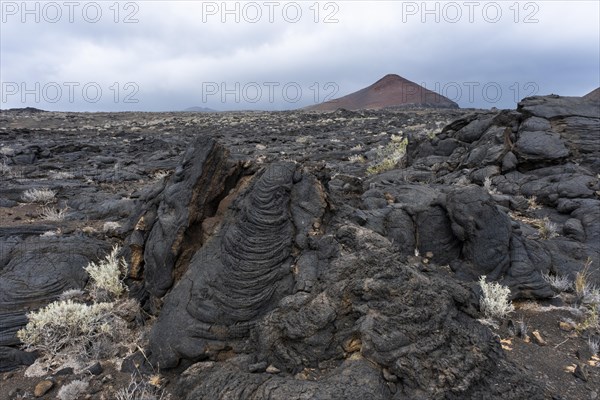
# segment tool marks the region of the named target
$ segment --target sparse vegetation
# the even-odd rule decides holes
[[[51,231],[47,231],[40,235],[40,237],[53,237],[60,236],[62,233],[63,232],[59,229]]]
[[[170,174],[170,172],[166,170],[158,170],[154,172],[150,175],[150,176],[152,180],[157,181],[161,180],[169,176]]]
[[[558,231],[558,225],[550,220],[548,217],[540,218],[536,218],[528,217],[518,212],[510,211],[509,210],[508,214],[512,219],[520,221],[525,223],[535,228],[537,232],[539,238],[545,240],[551,239],[559,236]]]
[[[573,289],[573,284],[567,276],[559,275],[552,275],[548,273],[542,273],[541,275],[544,280],[554,289],[559,292],[567,292]]]
[[[22,200],[29,203],[40,203],[47,204],[55,200],[56,192],[47,188],[42,188],[40,189],[29,189],[24,192],[22,196]]]
[[[592,259],[588,258],[585,263],[583,268],[579,271],[577,273],[575,277],[574,288],[575,292],[578,302],[596,303],[600,303],[600,290],[594,285],[590,283],[590,267],[592,263]]]
[[[304,136],[298,136],[295,141],[298,143],[309,143],[313,138],[312,136],[308,135]]]
[[[97,303],[89,305],[75,302],[71,300],[52,302],[47,306],[35,312],[28,314],[29,323],[17,333],[18,338],[23,342],[26,349],[40,352],[42,357],[52,360],[62,359],[70,357],[90,359],[92,355],[91,350],[93,343],[107,338],[119,340],[126,329],[126,323],[113,312],[114,303]]]
[[[57,397],[60,400],[79,400],[80,396],[84,394],[89,386],[89,384],[87,381],[79,380],[75,380],[63,386],[62,386],[58,392]]]
[[[580,331],[584,331],[589,329],[591,330],[600,331],[600,305],[596,303],[597,304],[592,304],[585,307],[586,312],[585,319],[576,327]]]
[[[371,166],[367,170],[367,174],[376,174],[390,170],[395,168],[405,154],[409,139],[405,138],[403,140],[401,136],[391,135],[391,141],[384,147],[378,151],[376,164]]]
[[[117,222],[112,221],[108,221],[103,224],[103,232],[106,233],[111,231],[115,231],[121,228],[121,224]]]
[[[59,300],[64,301],[71,299],[71,300],[84,298],[83,297],[85,296],[85,292],[83,290],[77,289],[70,289],[65,291],[59,296]]]
[[[132,337],[132,333],[128,328],[128,323],[140,309],[137,301],[129,299],[120,299],[116,298],[125,291],[120,278],[122,261],[117,260],[118,247],[114,247],[109,255],[98,263],[91,262],[85,269],[91,276],[92,303],[81,303],[87,296],[82,290],[71,289],[63,293],[61,299],[27,315],[29,320],[26,326],[17,333],[17,337],[22,341],[25,349],[39,352],[41,357],[37,363],[46,369],[69,362],[84,362],[114,356],[119,345],[126,343]],[[112,301],[99,301],[109,299]]]
[[[558,227],[555,223],[550,221],[548,217],[544,217],[538,227],[538,231],[540,238],[545,239],[551,239],[558,236]]]
[[[528,205],[529,209],[532,210],[540,209],[542,207],[537,203],[537,199],[536,196],[532,196],[528,198],[527,197]]]
[[[366,160],[364,156],[360,155],[356,154],[358,155],[352,155],[348,157],[348,161],[352,163],[364,163]]]
[[[140,376],[133,375],[127,388],[120,388],[115,394],[116,400],[166,400],[171,398],[162,387],[160,377],[153,375],[147,380]]]
[[[492,187],[492,183],[490,177],[486,177],[484,180],[483,186],[490,195],[498,194],[497,190],[496,189]]]
[[[40,218],[46,221],[62,221],[66,218],[67,212],[67,208],[61,209],[57,209],[52,207],[42,206],[40,213]]]
[[[8,146],[3,146],[1,147],[0,148],[0,154],[6,156],[14,154],[14,149]]]
[[[281,381],[281,389],[293,390],[293,380],[288,388],[284,378],[292,378],[286,371],[290,368],[285,357],[289,352],[304,352],[311,347],[310,337],[289,343],[288,336],[281,329],[287,320],[303,313],[308,315],[324,301],[329,308],[324,318],[342,314],[352,307],[360,310],[345,318],[348,326],[327,329],[334,337],[332,344],[339,348],[344,358],[357,359],[374,340],[394,349],[407,335],[412,339],[423,338],[425,347],[432,342],[445,344],[440,351],[421,353],[423,346],[409,346],[407,356],[417,363],[410,368],[388,370],[382,364],[375,367],[383,370],[387,381],[397,381],[398,390],[408,397],[451,391],[459,397],[461,393],[493,393],[503,391],[507,397],[525,397],[529,393],[543,392],[549,395],[584,398],[598,380],[598,367],[589,363],[588,345],[591,351],[597,351],[600,336],[589,329],[598,325],[598,308],[589,303],[596,297],[593,284],[599,285],[597,264],[590,266],[587,280],[583,278],[581,303],[576,302],[575,287],[575,274],[586,258],[576,261],[583,254],[595,254],[589,248],[590,233],[588,221],[591,217],[588,198],[597,188],[597,182],[590,178],[586,169],[572,167],[583,160],[578,157],[561,161],[527,161],[520,155],[514,172],[495,175],[501,161],[498,156],[490,165],[465,163],[472,151],[486,150],[480,147],[498,146],[491,150],[511,146],[520,133],[517,129],[525,118],[514,119],[512,112],[505,118],[496,118],[488,111],[483,112],[480,121],[461,132],[456,131],[460,125],[455,124],[429,147],[415,148],[414,162],[406,163],[407,171],[395,170],[379,176],[364,177],[364,170],[379,163],[384,147],[396,145],[390,138],[402,126],[410,136],[410,150],[413,137],[420,141],[425,138],[413,135],[411,125],[423,120],[434,119],[432,112],[427,110],[418,112],[401,110],[397,113],[368,111],[343,112],[358,121],[347,129],[333,118],[331,123],[322,123],[322,117],[317,114],[305,118],[294,113],[273,113],[275,122],[265,118],[263,124],[251,113],[215,113],[214,121],[196,113],[199,121],[179,130],[182,121],[160,122],[169,119],[168,114],[162,114],[156,130],[152,132],[147,126],[138,134],[129,134],[129,122],[134,120],[133,114],[126,113],[85,117],[90,122],[45,116],[51,121],[55,119],[68,128],[69,132],[59,134],[50,126],[47,131],[51,138],[46,142],[39,144],[42,151],[50,150],[50,158],[40,157],[32,164],[23,164],[24,158],[7,158],[11,170],[22,169],[30,182],[16,182],[0,176],[7,185],[6,203],[12,210],[7,207],[3,214],[8,229],[21,224],[47,225],[52,228],[34,228],[24,250],[36,252],[35,256],[43,262],[51,251],[59,251],[69,255],[68,249],[81,242],[80,254],[91,254],[102,246],[102,242],[120,240],[132,233],[143,236],[143,241],[135,241],[149,250],[153,247],[147,237],[154,221],[169,215],[169,210],[159,208],[164,196],[159,193],[189,142],[190,132],[208,132],[223,143],[223,150],[229,147],[234,157],[220,166],[224,167],[223,173],[228,174],[227,182],[218,181],[193,182],[195,193],[205,194],[203,183],[217,186],[215,199],[210,200],[209,211],[219,206],[222,210],[229,210],[224,221],[220,213],[202,228],[198,221],[198,236],[209,235],[230,217],[239,223],[246,216],[239,211],[248,211],[253,218],[256,209],[241,209],[250,203],[246,197],[255,189],[256,180],[266,166],[254,164],[256,158],[270,165],[284,158],[297,162],[295,176],[283,185],[284,201],[283,214],[273,211],[272,216],[290,219],[295,216],[288,213],[299,207],[310,208],[311,214],[306,219],[308,233],[308,246],[294,245],[290,249],[295,260],[314,255],[314,248],[336,251],[329,254],[317,254],[328,272],[315,278],[312,270],[302,269],[303,263],[292,265],[300,292],[293,309],[277,306],[266,316],[275,318],[258,318],[256,329],[247,330],[247,324],[226,326],[217,315],[213,326],[205,329],[202,321],[213,319],[210,312],[204,313],[216,286],[241,289],[239,284],[234,285],[228,280],[229,274],[215,276],[224,280],[217,282],[193,282],[192,300],[197,302],[190,305],[188,293],[184,291],[180,305],[200,310],[201,323],[196,322],[197,315],[187,316],[183,307],[181,314],[161,315],[161,299],[147,303],[151,314],[135,315],[136,319],[120,315],[129,307],[122,299],[128,294],[125,285],[118,295],[99,288],[95,280],[89,279],[86,290],[72,289],[60,295],[59,301],[93,306],[97,304],[111,304],[111,312],[120,325],[135,329],[125,333],[119,344],[113,336],[98,336],[84,347],[90,358],[105,354],[112,354],[93,369],[94,374],[101,368],[99,375],[93,377],[85,370],[97,361],[75,364],[60,365],[56,362],[46,369],[44,378],[27,380],[21,380],[22,368],[6,377],[2,393],[19,390],[17,395],[31,397],[34,385],[48,377],[54,379],[55,385],[46,396],[62,400],[71,398],[142,399],[168,398],[163,389],[169,390],[177,381],[165,386],[159,376],[143,375],[150,367],[139,358],[139,352],[129,358],[138,343],[141,349],[154,349],[153,359],[162,361],[168,357],[167,351],[173,348],[181,359],[180,372],[188,364],[208,357],[210,363],[199,363],[182,376],[186,381],[176,389],[182,392],[181,396],[211,397],[210,392],[217,393],[219,383],[225,378],[228,367],[260,372],[240,380],[240,385],[252,384],[252,376],[272,377]],[[508,297],[516,309],[502,321],[489,319],[489,324],[498,328],[492,332],[483,327],[472,329],[474,312],[481,315],[475,318],[484,318],[484,306],[475,305],[476,311],[472,307],[469,288],[478,288],[481,273],[490,277],[482,280],[489,285],[496,281],[511,287]],[[69,224],[57,223],[43,223],[37,215],[44,204],[13,204],[27,188],[45,186],[58,192],[56,200],[46,206],[61,208],[66,205],[65,198],[78,197],[70,207],[80,206],[77,211],[69,209]],[[173,336],[142,335],[140,326],[143,322],[145,332],[163,332],[174,325],[198,326],[197,337],[227,336],[228,332],[236,338],[219,340],[224,345],[206,350],[207,356],[199,356],[191,349],[191,355],[183,353],[185,349],[176,345],[186,339],[184,330]],[[401,326],[403,337],[393,334],[398,328],[398,322],[405,313],[458,316],[460,320],[449,326],[439,326],[439,318]],[[280,345],[273,356],[283,355],[283,359],[264,359],[260,351],[240,349],[235,344],[256,334],[264,336],[265,346]],[[495,196],[495,203],[483,200],[483,204],[468,205],[469,199],[455,196],[462,189],[456,185],[475,185],[479,192],[488,198],[482,190],[506,192],[506,196]],[[565,237],[544,242],[538,234],[538,226],[546,215],[558,225],[558,234],[563,234],[563,222]],[[493,275],[480,260],[500,247],[488,242],[502,239],[506,251],[498,257],[505,256]],[[488,222],[509,211],[536,222],[512,221],[512,227],[498,230]],[[70,288],[78,284],[67,274],[54,274],[43,269],[50,277],[23,274],[23,278],[52,280],[56,278],[61,287]],[[43,180],[61,169],[62,164],[77,175],[77,182]],[[516,132],[509,133],[509,143],[484,142],[499,135],[503,121],[508,121]],[[432,237],[441,241],[450,238],[452,249],[437,254],[434,260],[428,250],[438,248],[430,245]],[[458,143],[454,139],[472,136],[471,128],[483,129],[489,125],[484,132],[488,140]],[[336,292],[331,299],[331,291],[322,292],[337,278],[343,279],[336,286],[353,289],[348,297]],[[214,256],[218,257],[219,246],[205,248],[194,258],[200,262],[189,267],[200,268],[203,275],[202,259],[214,250]],[[194,243],[184,240],[179,250],[191,257],[199,251],[200,242]],[[571,372],[562,372],[570,362],[579,364],[580,371],[590,375],[587,383]],[[118,253],[110,263],[118,265],[112,271],[118,275],[117,285],[121,285],[125,266]],[[558,175],[563,167],[580,185],[561,185],[561,180],[568,173]],[[293,118],[297,126],[283,127],[275,126],[280,116]],[[334,368],[338,363],[326,354],[314,362]],[[56,374],[56,378],[48,376],[48,369],[56,371],[65,367],[73,367],[74,371],[68,375]],[[120,227],[118,223],[138,217],[145,212],[143,220],[138,221],[135,233],[133,225]],[[294,141],[299,135],[314,132],[315,138],[304,145]],[[447,366],[446,360],[451,360],[450,371],[429,374],[428,367]],[[318,378],[319,372],[308,368],[296,378],[309,379]],[[38,238],[38,234],[50,229],[44,236],[54,235],[60,226],[64,231],[62,238]],[[238,124],[231,130],[225,118],[233,120],[247,119],[253,123]],[[495,390],[490,385],[504,384],[498,380],[498,376],[516,384]],[[304,315],[299,315],[298,334],[303,337],[306,326]],[[20,247],[11,248],[7,260],[23,255]],[[445,114],[454,119],[463,116],[463,111],[443,110]],[[122,167],[121,175],[113,173],[112,158]],[[559,298],[539,298],[553,295],[549,285],[561,292]],[[464,239],[477,246],[476,251],[460,245]],[[257,141],[263,141],[268,150],[259,151],[254,148]],[[531,332],[538,332],[545,341],[545,346],[540,345]],[[458,145],[451,158],[431,154],[447,154],[454,145]],[[526,199],[532,193],[537,194],[543,207],[540,211],[535,198]],[[433,138],[436,132],[419,128],[419,132]],[[453,255],[452,267],[437,264],[447,264],[446,253]],[[145,124],[155,114],[144,114],[139,120]],[[550,381],[541,379],[541,389],[535,377],[551,376]],[[342,368],[350,377],[361,372]],[[95,124],[99,127],[80,129],[84,123]],[[543,277],[548,284],[541,280],[540,271],[552,270]],[[362,325],[361,315],[367,315],[368,326]],[[91,185],[86,185],[83,178],[87,173],[90,178]],[[364,134],[368,127],[375,131],[370,137]],[[341,139],[340,143],[329,143],[332,136]],[[403,158],[391,168],[405,166]],[[386,353],[381,351],[373,357],[386,358]],[[137,366],[141,370],[131,375],[128,371]],[[16,290],[17,300],[21,300],[24,292]],[[292,236],[289,240],[296,241],[307,238]],[[522,304],[530,304],[537,309],[526,309]],[[206,384],[208,379],[216,385],[209,388]],[[345,331],[361,333],[359,335],[346,335]],[[155,351],[165,350],[165,358]],[[310,184],[315,186],[313,191],[306,191]],[[415,254],[418,258],[406,256],[406,252]],[[98,264],[105,258],[92,258]],[[432,299],[424,306],[422,298]],[[302,193],[308,193],[312,197],[304,199]],[[208,162],[195,157],[193,162]],[[289,205],[286,199],[290,192],[292,196]],[[474,277],[464,273],[467,267]],[[158,325],[153,326],[160,314],[161,318]],[[108,129],[101,128],[108,119]],[[415,246],[422,246],[422,256]],[[74,351],[67,347],[59,352]],[[172,318],[177,324],[170,324],[168,318]],[[3,114],[2,118],[9,118],[12,114]],[[227,200],[220,202],[221,198],[228,194]],[[68,188],[61,189],[61,184],[67,184]],[[571,218],[582,220],[581,225]],[[90,384],[85,393],[86,380]],[[11,290],[0,295],[11,295]],[[111,244],[105,245],[109,253]],[[528,373],[519,375],[521,369]],[[118,228],[118,234],[110,233]],[[325,320],[322,324],[333,325]],[[320,132],[318,126],[326,127]],[[38,249],[31,246],[39,243]],[[120,368],[124,358],[128,359]],[[388,134],[380,135],[386,129]],[[143,280],[136,283],[143,286]]]
[[[51,171],[48,175],[50,179],[60,180],[73,179],[75,175],[71,173],[66,171]]]
[[[592,337],[588,338],[588,345],[589,349],[593,356],[594,355],[600,355],[600,337]]]
[[[590,282],[590,268],[592,264],[592,259],[588,258],[585,263],[583,268],[577,272],[574,283],[575,301],[585,312],[585,318],[578,326],[578,330],[582,331],[588,329],[600,331],[600,289]]]
[[[95,299],[100,300],[106,300],[120,296],[126,290],[121,278],[122,272],[126,270],[126,265],[124,259],[118,259],[118,254],[120,250],[119,246],[114,246],[110,254],[103,260],[98,263],[92,262],[84,270],[89,274],[91,279],[90,292]]]
[[[480,308],[486,318],[495,319],[503,319],[510,313],[515,310],[509,298],[511,289],[496,282],[491,282],[489,283],[485,281],[486,275],[480,277],[479,284],[482,291],[482,295],[480,299]]]
[[[12,168],[6,164],[6,160],[3,160],[1,164],[0,162],[0,175],[5,176],[9,176],[12,171]]]

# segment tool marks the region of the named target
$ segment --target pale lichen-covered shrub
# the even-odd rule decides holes
[[[404,157],[408,143],[408,139],[396,135],[392,135],[391,140],[387,145],[379,150],[377,154],[377,163],[367,168],[367,174],[376,174],[390,170],[395,168],[400,161]]]
[[[514,311],[514,308],[509,298],[511,289],[496,282],[491,282],[489,283],[485,281],[486,276],[481,276],[479,282],[482,291],[482,295],[480,299],[480,306],[481,310],[487,318],[498,319],[502,319],[507,316],[510,312]]]
[[[114,357],[125,347],[130,351],[137,340],[135,330],[130,329],[129,324],[140,313],[139,304],[136,300],[119,297],[126,290],[120,278],[125,261],[116,259],[120,248],[115,247],[109,255],[98,263],[91,262],[85,270],[91,275],[91,296],[86,292],[75,289],[67,290],[58,300],[39,310],[26,315],[29,320],[26,326],[17,333],[17,337],[23,342],[23,347],[27,350],[40,352],[40,357],[26,372],[26,376],[40,376],[56,366],[67,365],[81,370],[91,360],[98,360]],[[90,300],[94,301],[90,304],[77,301]],[[100,301],[107,297],[111,301]],[[63,395],[68,398],[70,391]]]
[[[551,287],[560,292],[566,292],[572,290],[573,284],[567,276],[561,275],[551,275],[547,273],[542,273],[541,275],[544,281],[546,281]]]
[[[97,263],[91,261],[85,269],[90,276],[90,289],[94,302],[89,304],[73,301],[85,299],[85,293],[79,290],[70,290],[64,293],[59,300],[35,312],[28,314],[29,323],[17,335],[28,350],[36,350],[49,358],[56,357],[60,352],[69,355],[77,354],[92,357],[100,356],[97,350],[101,344],[109,344],[122,337],[127,331],[127,321],[132,320],[139,307],[136,301],[118,298],[126,290],[121,278],[121,272],[126,267],[123,259],[118,260],[119,247],[115,246],[107,257]]]
[[[103,226],[102,231],[105,233],[113,231],[117,231],[120,227],[121,229],[121,224],[117,222],[109,221],[108,221],[103,224]]]
[[[47,188],[42,188],[40,189],[28,189],[23,193],[22,198],[25,202],[32,203],[48,203],[52,202],[55,198],[56,192]]]
[[[43,206],[40,211],[40,218],[47,221],[62,221],[66,218],[67,212],[67,208],[61,209],[55,209],[57,208]]]
[[[76,356],[84,359],[91,356],[91,350],[93,343],[108,338],[112,340],[117,340],[127,328],[126,322],[114,313],[114,303],[97,303],[89,305],[69,300],[54,302],[39,310],[28,314],[29,323],[17,333],[17,337],[23,342],[26,349],[40,352],[43,357],[50,359],[62,356],[66,358]]]
[[[491,195],[498,194],[497,190],[493,187],[492,186],[492,182],[489,176],[484,179],[483,185],[485,190]]]
[[[348,161],[352,163],[364,163],[366,160],[364,156],[356,154],[357,155],[352,155],[348,157]]]
[[[57,395],[57,399],[62,400],[77,400],[81,398],[81,397],[86,391],[89,386],[88,382],[80,380],[75,380],[61,387]]]
[[[49,174],[49,178],[59,180],[73,179],[75,177],[74,174],[66,171],[51,171]]]
[[[70,300],[77,301],[81,301],[86,298],[86,293],[82,290],[78,289],[68,289],[60,294],[58,300],[61,301]]]
[[[592,264],[592,259],[588,257],[582,269],[578,271],[575,277],[574,286],[575,293],[579,303],[585,300],[589,303],[599,303],[600,299],[596,299],[594,302],[594,297],[598,297],[598,288],[594,285],[590,283],[591,272],[590,271],[590,267]]]
[[[592,337],[588,338],[588,345],[589,349],[593,356],[594,355],[600,355],[600,337]]]
[[[548,217],[546,217],[541,220],[541,223],[538,228],[538,232],[541,239],[550,239],[554,238],[558,236],[558,226],[554,222],[550,221]]]
[[[125,292],[125,286],[122,281],[121,277],[122,273],[126,268],[125,262],[122,258],[118,260],[119,247],[115,246],[106,258],[97,263],[91,261],[84,270],[90,275],[91,283],[90,291],[93,297],[99,300],[105,300],[118,297]]]
[[[132,376],[130,383],[126,388],[119,389],[115,394],[115,400],[167,400],[172,397],[166,393],[159,382],[154,382],[153,379],[158,376],[151,377],[150,380],[145,380],[140,376]]]
[[[6,160],[3,160],[1,164],[0,162],[0,175],[3,176],[9,176],[12,170],[12,168],[6,164]]]

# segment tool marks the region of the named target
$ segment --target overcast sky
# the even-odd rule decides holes
[[[27,2],[2,0],[1,5],[0,57],[1,109],[30,106],[50,110],[79,111],[170,111],[195,106],[224,110],[254,109],[279,110],[298,108],[357,91],[392,72],[451,98],[462,107],[515,108],[517,100],[531,94],[582,95],[600,86],[600,1],[459,1],[455,2],[389,1],[259,1],[255,2],[165,1],[85,1]]]

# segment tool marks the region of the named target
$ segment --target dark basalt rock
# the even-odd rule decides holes
[[[227,196],[215,196],[220,199],[214,227],[194,249],[188,265],[181,275],[170,275],[171,281],[151,333],[149,351],[151,363],[166,368],[189,365],[190,361],[210,360],[191,366],[177,385],[180,398],[214,398],[227,391],[242,399],[277,398],[299,399],[307,393],[320,398],[357,398],[390,399],[400,395],[411,398],[478,398],[485,395],[491,398],[544,398],[543,391],[504,359],[498,343],[487,329],[476,322],[471,291],[437,273],[423,273],[424,264],[407,264],[406,259],[416,248],[437,263],[452,263],[463,258],[463,275],[474,278],[483,273],[498,278],[510,269],[511,222],[484,189],[473,185],[464,188],[428,187],[374,178],[362,197],[363,211],[346,204],[338,209],[327,198],[327,175],[319,177],[291,162],[275,162],[238,181]],[[213,183],[188,176],[179,181],[170,179],[160,194],[148,203],[163,201],[174,185],[204,193],[211,190]],[[197,165],[189,170],[210,168],[216,157],[194,157]],[[152,235],[145,237],[138,232],[129,241],[147,249]],[[194,209],[200,200],[189,195],[181,206],[185,210]],[[318,373],[299,380],[312,369]],[[208,226],[206,219],[193,222]],[[539,295],[545,288],[534,288]],[[221,151],[215,143],[212,151]]]
[[[182,399],[221,398],[223,393],[227,393],[232,398],[254,400],[280,399],[299,400],[305,398],[314,398],[331,400],[338,399],[374,399],[390,398],[391,391],[381,377],[381,372],[365,359],[354,359],[345,361],[339,368],[328,373],[317,381],[302,377],[298,379],[276,375],[251,373],[246,372],[235,365],[210,362],[199,363],[187,372],[179,382],[176,394]]]
[[[87,275],[83,269],[89,262],[103,256],[108,249],[107,243],[88,238],[79,238],[43,237],[35,236],[25,237],[24,229],[4,229],[0,232],[8,236],[0,236],[0,371],[11,369],[19,365],[32,363],[36,356],[7,346],[15,346],[20,343],[16,336],[17,331],[25,326],[27,322],[26,313],[41,307],[54,300],[64,291],[70,289],[82,289],[87,281]],[[29,228],[28,233],[35,232],[36,228]]]
[[[461,242],[461,254],[473,267],[475,274],[471,277],[475,279],[481,275],[486,275],[493,280],[505,273],[510,263],[509,249],[511,230],[510,220],[507,215],[499,210],[489,194],[476,185],[460,189],[456,189],[448,193],[446,209],[452,222],[452,230],[454,234]]]
[[[470,307],[470,291],[439,276],[429,276],[417,271],[420,265],[409,266],[397,259],[388,240],[370,230],[353,225],[341,225],[335,233],[342,249],[326,270],[322,270],[319,282],[310,292],[299,292],[282,298],[274,309],[262,318],[251,335],[251,348],[258,357],[283,372],[275,376],[267,373],[246,373],[244,366],[251,365],[244,355],[219,363],[199,363],[186,372],[180,382],[180,396],[185,399],[218,397],[224,390],[244,399],[301,399],[308,393],[318,398],[377,399],[408,398],[515,398],[544,398],[543,391],[503,359],[498,343],[486,328],[474,321],[475,310]],[[329,247],[326,240],[321,245]]]
[[[26,352],[13,347],[0,346],[0,360],[3,360],[0,364],[0,372],[9,371],[24,365],[30,365],[34,362],[37,357],[37,353]]]
[[[443,161],[433,159],[433,154],[439,154],[441,141],[425,139],[417,140],[407,147],[407,168],[400,173],[404,180],[439,184],[438,190],[448,194],[447,198],[439,197],[435,206],[447,211],[452,222],[452,235],[447,232],[446,224],[429,218],[431,226],[417,231],[426,242],[449,240],[454,237],[461,241],[461,255],[451,254],[451,266],[456,273],[467,280],[486,273],[494,279],[504,276],[503,282],[511,287],[512,296],[542,298],[553,294],[539,274],[550,271],[573,277],[590,256],[596,266],[600,258],[600,234],[598,162],[600,155],[600,103],[594,100],[554,96],[525,98],[519,105],[517,112],[502,112],[494,117],[466,118],[449,125],[443,130],[447,137],[456,139],[458,144],[443,168],[434,169]],[[482,214],[481,202],[472,190],[453,188],[444,185],[463,185],[473,182],[482,186],[487,179],[498,192],[488,204],[506,207],[517,213],[509,218],[505,210]],[[546,240],[530,225],[519,220],[519,215],[538,220],[548,216],[555,225],[560,237]],[[488,227],[488,233],[479,232],[474,236],[481,239],[471,247],[463,242],[465,222],[469,232],[478,232],[473,226]],[[397,180],[389,182],[390,172],[380,179],[387,192],[396,193],[403,184]],[[544,207],[544,211],[534,212],[521,199],[534,197]],[[450,202],[462,190],[466,193],[459,202]],[[416,203],[432,204],[424,199],[415,198]],[[475,263],[472,251],[481,249]],[[503,222],[490,217],[495,214],[502,215]],[[464,215],[462,222],[455,220],[460,213]],[[499,240],[503,243],[500,247],[492,245]],[[370,199],[370,204],[377,204],[378,199]],[[600,275],[594,272],[594,280],[600,279]],[[487,259],[495,261],[488,263],[480,262]],[[377,177],[369,182],[380,182]],[[594,236],[595,243],[589,238],[590,234]],[[426,175],[424,170],[435,171]],[[458,206],[459,214],[453,211]]]
[[[559,134],[552,132],[544,132],[536,131],[532,132],[524,131],[519,136],[519,138],[515,144],[515,151],[517,155],[523,162],[530,161],[550,160],[564,158],[568,155],[568,151],[560,138]]]
[[[52,181],[59,206],[69,205],[74,223],[100,218],[122,223],[118,235],[125,236],[129,291],[156,319],[147,349],[128,358],[125,370],[187,369],[175,385],[178,398],[300,399],[309,398],[338,399],[545,399],[551,397],[534,378],[507,361],[496,337],[479,322],[477,280],[482,275],[510,287],[512,298],[550,298],[554,293],[541,273],[574,276],[590,257],[590,281],[597,284],[600,253],[600,198],[597,102],[551,96],[524,99],[516,111],[460,113],[452,109],[436,116],[450,122],[434,137],[421,131],[435,128],[420,113],[397,114],[391,111],[338,111],[324,118],[315,113],[237,114],[193,115],[184,118],[204,119],[209,137],[200,135],[193,119],[177,136],[175,129],[185,124],[168,124],[169,115],[137,125],[115,125],[107,136],[90,128],[91,143],[81,143],[63,131],[43,146],[27,143],[37,131],[33,122],[5,132],[15,144],[2,149],[8,172],[20,171],[33,181],[24,186],[16,177],[2,176],[2,198],[17,203],[26,188],[48,186],[46,170],[56,170],[57,156],[79,165],[71,177]],[[24,312],[47,303],[67,287],[81,287],[86,280],[80,269],[90,260],[100,258],[98,232],[65,225],[64,237],[39,237],[56,225],[12,227],[0,228],[0,361],[9,368],[31,362],[32,355],[17,351],[14,332],[25,323]],[[410,141],[400,168],[372,175],[364,173],[392,141],[387,132],[399,132],[409,121],[423,125],[407,132]],[[554,224],[556,233],[544,236],[539,228],[546,218]],[[37,271],[39,262],[56,264],[45,273]],[[160,136],[150,134],[152,124],[159,126]],[[34,157],[31,164],[23,164],[23,156]]]
[[[0,310],[11,310],[17,307],[33,307],[39,304],[43,304],[54,298],[67,289],[81,289],[87,281],[87,274],[82,270],[89,262],[103,256],[108,247],[106,243],[87,238],[59,238],[34,237],[18,241],[13,238],[7,238],[3,245],[10,246],[4,256],[9,261],[0,268]]]
[[[518,105],[517,110],[525,114],[552,120],[556,118],[565,117],[571,117],[575,116],[580,117],[596,118],[600,117],[599,108],[600,102],[595,99],[587,99],[579,97],[567,97],[553,95],[549,96],[535,96],[523,99]]]
[[[171,367],[176,366],[180,358],[198,359],[219,348],[217,342],[246,337],[256,318],[271,308],[282,295],[290,293],[293,287],[292,266],[292,246],[298,234],[299,246],[306,245],[305,241],[315,222],[320,219],[324,207],[323,200],[318,195],[318,187],[313,189],[309,186],[316,184],[316,180],[297,171],[294,163],[275,163],[257,174],[249,185],[230,206],[219,229],[192,257],[188,270],[165,299],[165,303],[153,332],[151,342],[154,360],[161,365]],[[317,195],[311,198],[301,197],[295,193],[299,190]]]
[[[202,137],[191,145],[185,153],[181,162],[163,190],[150,200],[137,220],[135,230],[140,234],[148,237],[140,243],[133,243],[132,250],[133,254],[130,269],[130,276],[137,279],[141,278],[143,268],[145,289],[155,297],[162,297],[172,285],[176,274],[183,275],[194,249],[202,246],[202,223],[205,219],[214,216],[220,199],[226,195],[226,191],[233,181],[237,180],[238,166],[227,164],[227,151],[210,138]]]

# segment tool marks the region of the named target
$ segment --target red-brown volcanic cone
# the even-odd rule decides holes
[[[403,107],[448,108],[458,108],[457,104],[449,99],[395,74],[388,74],[373,84],[354,93],[313,106],[307,107],[308,110],[325,111],[332,111],[341,108],[352,110],[363,109],[377,109]]]
[[[600,87],[583,96],[584,99],[589,100],[600,101]]]

